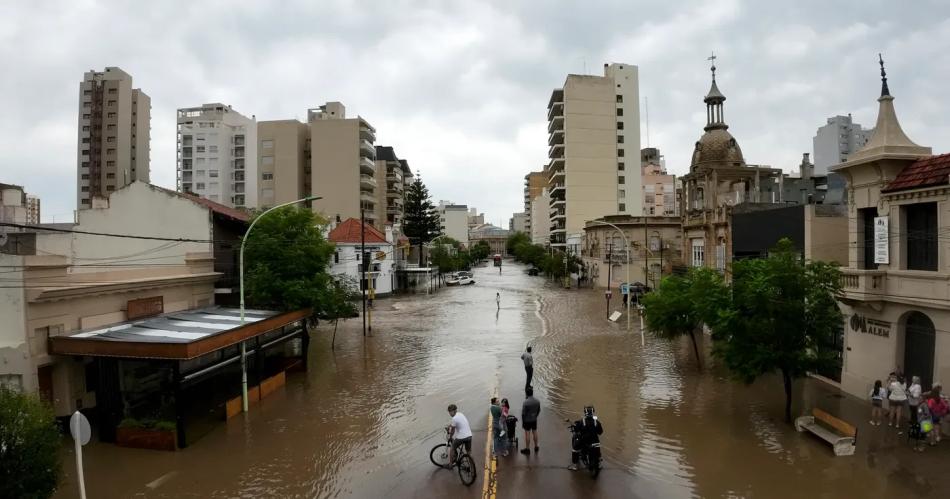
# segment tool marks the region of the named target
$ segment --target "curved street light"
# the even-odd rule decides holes
[[[626,305],[627,311],[627,328],[629,331],[630,323],[630,311],[632,299],[630,289],[630,243],[623,231],[617,226],[609,222],[598,220],[587,221],[588,224],[596,224],[609,226],[615,229],[621,236],[624,241],[627,258],[626,259],[626,273],[627,295]],[[641,343],[645,344],[643,329],[641,326]],[[608,290],[610,290],[611,282],[607,283]]]
[[[245,244],[251,231],[258,221],[271,212],[280,208],[304,202],[322,199],[320,196],[311,196],[277,205],[264,211],[253,220],[242,238],[239,256],[239,278],[240,300],[240,323],[242,328],[245,323],[245,305],[244,282],[244,258]],[[246,358],[247,358],[245,341],[241,340],[241,347],[242,392],[242,411],[246,413],[248,409],[247,380]]]

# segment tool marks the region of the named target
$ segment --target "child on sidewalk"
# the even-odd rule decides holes
[[[884,414],[883,401],[886,398],[887,394],[880,380],[876,380],[874,386],[869,395],[872,403],[872,411],[870,424],[876,426],[880,426]]]

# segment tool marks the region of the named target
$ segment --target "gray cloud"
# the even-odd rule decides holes
[[[950,71],[950,18],[940,2],[917,2],[912,9],[884,1],[837,3],[810,1],[781,4],[735,0],[715,2],[605,1],[596,4],[540,1],[439,2],[402,0],[382,2],[319,1],[97,2],[88,0],[23,2],[0,4],[0,57],[8,71],[0,84],[4,111],[0,117],[0,180],[22,184],[43,198],[45,218],[68,219],[73,208],[78,84],[84,71],[113,65],[123,67],[152,98],[152,178],[159,185],[174,186],[174,109],[216,100],[261,119],[304,118],[307,108],[338,99],[376,125],[380,144],[392,145],[422,173],[434,196],[480,207],[497,224],[521,208],[522,176],[546,162],[546,105],[551,89],[562,85],[566,73],[600,72],[603,62],[625,62],[640,65],[641,95],[650,98],[650,144],[661,149],[674,173],[685,173],[694,141],[702,134],[704,111],[701,99],[708,87],[708,53],[717,51],[720,87],[727,96],[726,117],[749,162],[791,169],[811,147],[811,137],[827,116],[850,112],[864,125],[873,126],[879,87],[875,54],[885,53],[890,85],[903,126],[913,139],[940,152],[950,149],[946,84]]]

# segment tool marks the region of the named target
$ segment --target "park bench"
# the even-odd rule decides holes
[[[796,429],[800,432],[808,431],[831,444],[836,456],[842,456],[853,455],[855,450],[857,431],[856,427],[818,408],[813,408],[811,416],[802,416],[797,418],[795,422]]]

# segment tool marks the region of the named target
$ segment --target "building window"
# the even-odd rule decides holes
[[[111,107],[112,107],[116,106],[117,102],[116,100],[108,100],[107,105]]]
[[[623,116],[623,108],[617,108],[617,116]]]
[[[624,143],[624,136],[622,135],[618,135],[617,138],[617,143]]]
[[[106,176],[107,179],[113,179],[115,178],[115,174],[113,173],[107,173]]]
[[[82,186],[81,188],[81,192],[89,192],[89,186]]]
[[[902,208],[907,229],[906,233],[907,269],[911,270],[938,271],[938,225],[937,202],[907,205]]]
[[[618,211],[621,212],[625,212],[626,210],[625,203],[619,203],[618,206]]]
[[[623,176],[618,176],[618,184],[625,184],[625,177]]]
[[[112,148],[108,149],[107,150],[107,154],[112,155],[114,155],[116,152],[116,150]]]
[[[618,121],[617,124],[617,129],[619,130],[623,130],[624,128],[624,122],[620,121]]]
[[[716,268],[722,272],[725,268],[725,242],[722,240],[720,240],[716,248]]]
[[[272,149],[274,144],[274,140],[262,140],[261,145],[263,149]]]
[[[109,160],[106,162],[106,166],[109,167],[114,167],[115,165],[115,161],[113,160]]]
[[[83,119],[87,119],[85,120],[91,119],[91,114],[83,114]]]
[[[625,198],[625,190],[622,189],[618,191],[618,196],[621,198]]]
[[[22,375],[18,374],[0,374],[0,387],[2,387],[18,393],[23,391]]]
[[[858,247],[862,249],[863,260],[858,268],[869,270],[877,269],[877,264],[874,263],[874,219],[877,215],[877,208],[864,208],[858,210],[859,221],[863,224],[863,230],[859,231],[859,236],[863,236],[862,240],[857,241]]]
[[[338,264],[340,260],[339,256],[339,252],[334,252],[334,263],[337,264]]]
[[[262,156],[261,161],[262,166],[268,166],[273,165],[274,161],[274,157],[272,156]]]
[[[624,157],[624,149],[618,149],[617,152],[617,156],[620,157]]]
[[[196,153],[204,153],[206,150],[206,146],[198,145],[200,146],[196,146]],[[202,140],[204,139],[200,139],[198,140]]]
[[[206,171],[204,170],[196,170],[195,175],[201,177],[205,176]]]
[[[115,190],[115,186],[111,185],[108,185],[106,188],[107,191],[111,191],[110,192]]]
[[[200,182],[195,184],[195,189],[198,190],[204,190],[205,188],[205,184]]]
[[[211,153],[217,153],[218,151],[218,146],[216,145],[212,145],[208,146],[208,152]]]
[[[624,171],[625,169],[625,163],[623,162],[618,162],[618,171]]]
[[[700,238],[691,239],[691,265],[694,267],[700,267],[704,266],[705,262],[704,255],[704,239]]]
[[[116,118],[117,114],[114,112],[111,112],[107,113],[107,118]]]
[[[81,174],[81,179],[86,180],[88,180],[90,177],[90,175],[88,174]]]
[[[621,95],[616,95],[616,102],[619,103],[623,103],[623,96]]]
[[[219,175],[219,171],[217,170],[208,170],[208,176],[214,178],[218,177]]]
[[[116,129],[116,125],[114,124],[108,124],[106,128],[108,132],[109,131],[115,131]]]
[[[263,173],[262,174],[262,180],[273,180],[273,175],[274,174],[265,172]]]
[[[116,137],[112,136],[108,136],[110,137],[107,137],[107,143],[115,143],[116,141]]]

